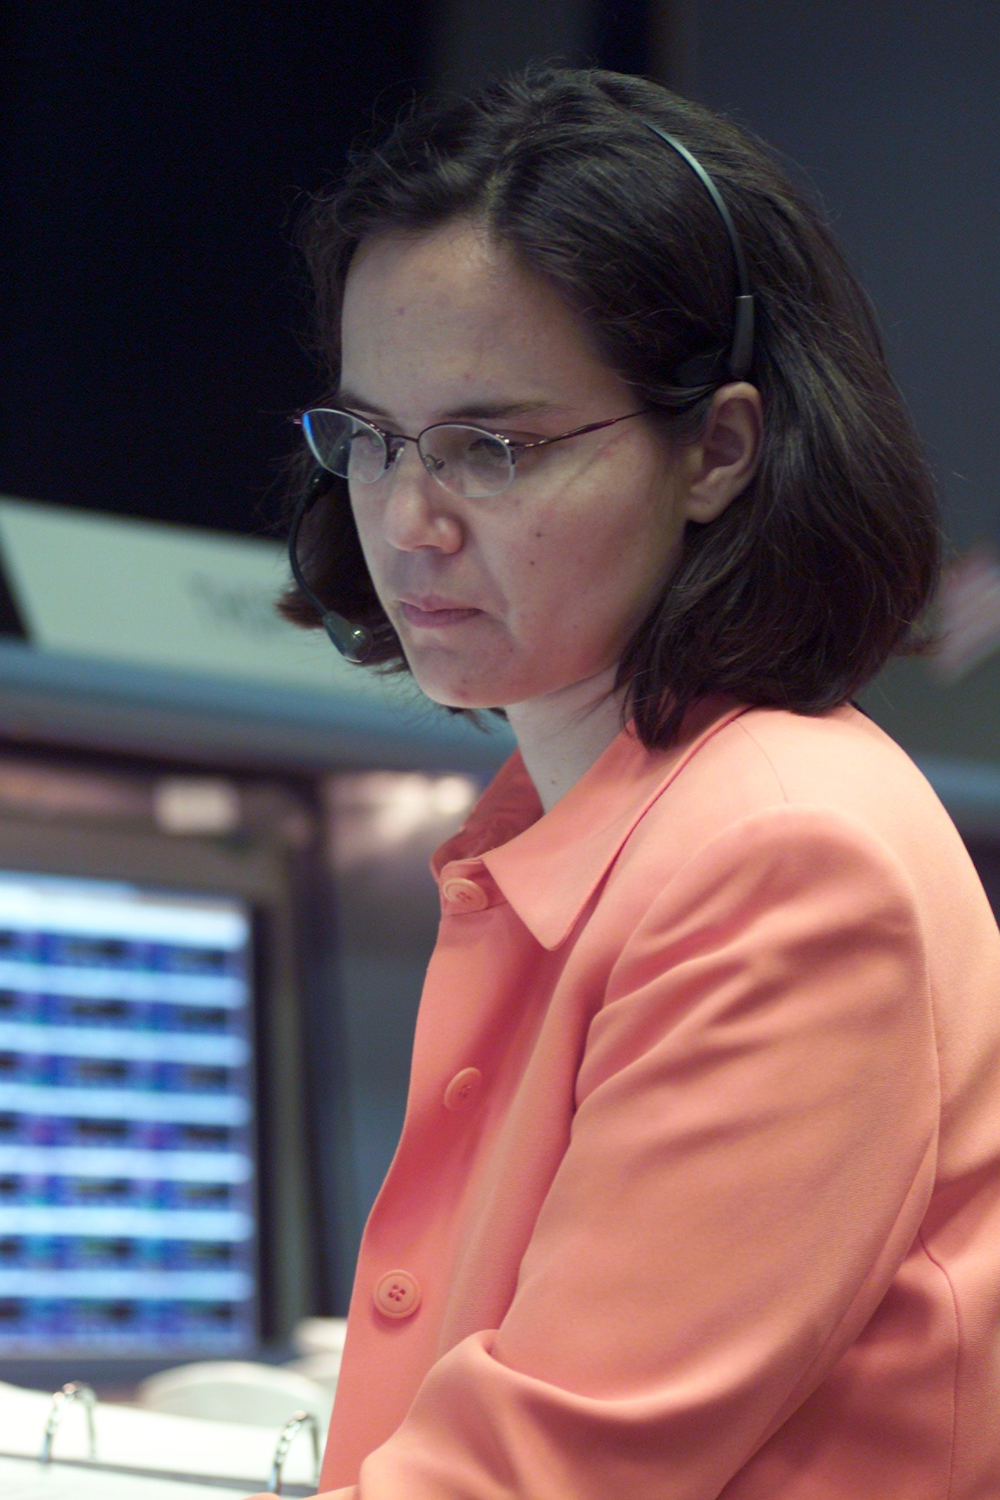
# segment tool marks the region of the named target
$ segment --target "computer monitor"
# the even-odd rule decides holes
[[[0,868],[0,1361],[90,1355],[162,1361],[255,1352],[260,1342],[259,1216],[253,965],[251,909],[245,899],[99,878],[74,878]]]

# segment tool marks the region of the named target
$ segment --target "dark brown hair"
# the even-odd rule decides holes
[[[690,167],[641,122],[648,120],[680,139],[707,168],[725,200],[745,250],[758,323],[750,378],[764,398],[765,436],[760,466],[749,488],[713,522],[686,527],[681,560],[623,654],[617,679],[641,740],[650,747],[670,742],[688,705],[710,692],[813,714],[849,699],[894,652],[917,649],[916,627],[937,583],[939,540],[932,482],[903,404],[888,373],[871,307],[820,216],[753,137],[726,119],[642,79],[598,71],[543,70],[496,83],[470,99],[420,105],[380,144],[355,151],[342,186],[313,202],[301,234],[316,293],[316,339],[331,390],[337,389],[342,288],[359,242],[382,233],[430,229],[460,215],[475,219],[551,283],[587,323],[604,357],[675,440],[693,438],[712,395],[678,392],[675,372],[695,355],[729,348],[736,290],[733,254],[718,212]],[[406,669],[400,644],[376,597],[358,544],[345,483],[330,476],[330,492],[307,519],[301,554],[305,574],[320,599],[374,633],[370,664]],[[288,617],[306,626],[319,624],[315,609],[293,589],[281,604]]]

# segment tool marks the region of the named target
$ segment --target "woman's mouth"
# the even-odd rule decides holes
[[[419,629],[436,629],[459,625],[468,621],[481,613],[478,609],[463,606],[431,597],[418,602],[400,599],[399,604],[400,613],[409,626]]]

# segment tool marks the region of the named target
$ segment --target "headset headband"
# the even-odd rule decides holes
[[[735,302],[732,339],[726,362],[727,377],[734,380],[743,378],[749,370],[752,360],[754,336],[754,300],[751,292],[743,247],[723,197],[708,172],[683,143],[646,119],[642,119],[641,123],[679,154],[697,176],[709,194],[725,228],[731,247],[735,264],[738,292]],[[706,384],[705,380],[684,381],[682,376],[682,384],[694,386]],[[689,361],[683,369],[697,362],[697,356],[695,361]]]

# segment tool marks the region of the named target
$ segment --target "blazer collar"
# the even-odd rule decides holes
[[[454,861],[481,861],[512,908],[542,946],[552,950],[565,941],[590,898],[645,812],[707,740],[746,710],[746,706],[716,697],[697,704],[686,717],[679,739],[667,751],[647,752],[629,728],[621,733],[573,788],[545,814],[519,754],[514,754],[497,775],[462,830],[439,850],[432,863],[435,874]]]

